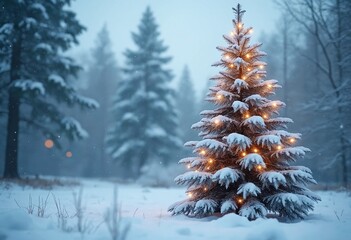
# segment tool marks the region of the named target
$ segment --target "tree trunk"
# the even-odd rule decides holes
[[[18,169],[18,144],[19,132],[20,110],[20,92],[11,86],[9,93],[8,110],[7,133],[6,141],[5,158],[5,163],[4,178],[19,178]],[[21,55],[21,46],[22,40],[20,34],[18,34],[18,37],[14,39],[10,67],[10,80],[12,84],[19,79],[20,75]]]

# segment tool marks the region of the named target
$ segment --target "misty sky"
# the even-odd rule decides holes
[[[253,41],[257,41],[262,31],[269,33],[275,30],[276,24],[279,17],[279,10],[272,0],[243,0],[239,1],[227,0],[131,0],[75,0],[72,5],[73,10],[77,12],[77,16],[81,23],[87,27],[87,31],[80,36],[80,45],[73,50],[73,54],[79,54],[92,48],[97,34],[106,22],[119,65],[124,65],[124,59],[123,53],[126,48],[135,48],[131,39],[131,32],[137,30],[137,26],[146,7],[150,6],[159,25],[162,38],[169,47],[168,54],[174,58],[169,65],[175,75],[174,82],[178,81],[181,72],[185,64],[189,66],[192,78],[198,93],[202,91],[209,77],[216,74],[220,68],[211,67],[211,64],[219,60],[220,55],[215,46],[226,45],[221,35],[229,33],[232,29],[233,6],[240,2],[246,11],[243,22],[248,26],[254,27]]]

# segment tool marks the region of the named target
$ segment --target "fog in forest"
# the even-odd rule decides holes
[[[36,38],[34,34],[22,35],[23,48],[10,45],[3,39],[10,38],[10,26],[3,24],[11,17],[1,12],[0,21],[0,173],[4,173],[7,159],[18,155],[18,166],[7,165],[18,172],[8,172],[8,176],[61,176],[115,179],[119,181],[135,181],[156,186],[171,186],[176,176],[186,169],[177,163],[181,158],[193,156],[191,148],[183,146],[185,142],[200,140],[199,132],[190,128],[203,117],[199,112],[217,107],[204,99],[215,82],[208,80],[224,69],[210,65],[221,59],[221,53],[215,47],[227,45],[222,35],[228,35],[232,30],[233,6],[237,3],[232,1],[191,1],[181,0],[177,1],[141,0],[134,1],[108,0],[90,1],[78,0],[66,7],[73,15],[63,15],[54,11],[42,12],[40,7],[30,10],[44,18],[50,13],[62,25],[70,26],[68,32],[47,33],[43,39]],[[340,1],[341,6],[332,1],[318,1],[310,6],[308,0],[278,1],[239,1],[247,12],[242,16],[246,26],[254,27],[250,44],[258,42],[264,44],[259,48],[268,54],[263,59],[266,63],[267,79],[277,79],[281,87],[271,99],[284,101],[286,105],[280,111],[280,116],[292,118],[294,123],[288,124],[288,130],[293,133],[302,133],[299,144],[312,150],[294,164],[308,166],[321,186],[347,186],[351,178],[351,57],[351,35],[350,18],[351,5],[346,1]],[[20,89],[19,114],[9,110],[10,90],[14,86]],[[18,147],[9,151],[9,130],[14,137],[18,134]],[[144,83],[142,74],[158,76],[156,82]],[[27,64],[27,68],[16,69],[16,51],[21,51],[18,61]],[[44,90],[43,84],[36,84],[28,78],[49,80]],[[11,79],[23,73],[26,77],[19,77],[21,82],[11,83]],[[29,18],[23,23],[29,30],[34,24]],[[16,131],[16,125],[8,124],[9,119],[20,124]],[[41,97],[44,93],[52,96],[44,101]],[[151,66],[148,71],[143,72],[146,66]],[[23,13],[17,10],[17,18]]]

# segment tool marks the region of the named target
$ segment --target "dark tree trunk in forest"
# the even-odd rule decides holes
[[[18,139],[19,135],[20,107],[20,92],[12,87],[9,92],[8,109],[7,135],[6,140],[5,159],[5,163],[4,178],[19,178],[18,169]],[[13,44],[11,60],[10,67],[11,67],[10,74],[10,79],[11,83],[19,79],[19,75],[21,62],[21,37],[19,33],[18,36],[15,40]]]

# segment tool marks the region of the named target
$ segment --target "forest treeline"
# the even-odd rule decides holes
[[[174,72],[168,65],[172,58],[167,51],[167,42],[163,41],[157,20],[149,6],[142,14],[139,25],[132,29],[131,40],[134,44],[133,48],[124,50],[123,59],[117,59],[112,49],[113,39],[109,38],[108,26],[104,25],[96,37],[94,48],[79,56],[71,56],[66,52],[79,43],[79,35],[88,29],[78,21],[74,12],[68,8],[70,0],[55,1],[28,0],[24,1],[1,1],[0,6],[0,150],[0,170],[6,178],[30,175],[49,175],[95,177],[114,177],[124,179],[152,179],[160,184],[167,179],[172,181],[179,171],[178,160],[192,153],[182,145],[187,141],[199,139],[198,133],[189,128],[202,118],[199,114],[202,110],[216,108],[205,101],[207,91],[211,84],[210,80],[204,78],[207,88],[198,90],[191,75],[191,63],[184,63],[183,72]],[[276,3],[281,13],[275,32],[261,35],[262,48],[267,54],[267,78],[277,79],[282,87],[277,96],[287,104],[280,114],[294,119],[295,123],[290,126],[293,131],[302,133],[303,145],[311,149],[303,163],[312,169],[317,182],[347,186],[350,180],[351,138],[351,96],[350,92],[351,72],[351,2],[347,0],[314,1],[310,0],[287,0]],[[178,81],[176,89],[172,88],[172,81]],[[201,93],[200,99],[196,98],[197,93]]]

